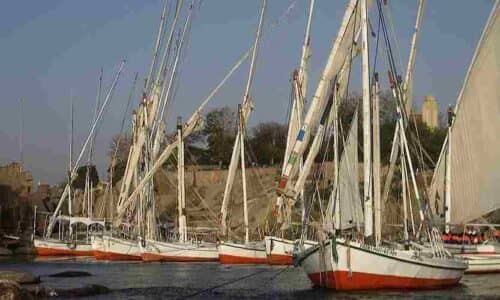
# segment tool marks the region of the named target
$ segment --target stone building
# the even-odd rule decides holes
[[[18,233],[30,226],[32,212],[29,197],[32,191],[32,176],[30,172],[24,171],[19,163],[15,162],[4,166],[0,166],[0,232]]]
[[[424,101],[422,107],[422,122],[427,125],[430,129],[434,129],[439,127],[438,119],[439,109],[438,104],[434,96],[430,95],[429,95],[424,98]]]

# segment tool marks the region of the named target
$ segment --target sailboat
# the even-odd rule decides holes
[[[200,124],[200,115],[197,110],[193,118],[190,120],[191,124],[183,125],[180,116],[178,120],[176,140],[177,138],[177,151],[178,189],[178,237],[174,240],[161,241],[157,239],[147,239],[139,244],[140,246],[141,256],[143,261],[166,261],[189,262],[206,262],[218,260],[218,254],[216,244],[203,241],[188,239],[188,230],[185,212],[186,201],[185,197],[184,170],[184,140],[187,135],[183,131],[187,128],[189,133]]]
[[[310,0],[310,6],[304,41],[302,47],[302,52],[299,69],[293,73],[292,84],[292,102],[289,121],[287,137],[287,141],[284,158],[285,165],[291,153],[291,146],[293,146],[293,139],[297,134],[301,126],[303,115],[303,110],[307,89],[307,65],[310,55],[310,32],[312,19],[314,8],[314,0]],[[292,210],[286,208],[283,204],[282,198],[278,196],[275,210],[278,218],[278,223],[282,223],[281,237],[270,235],[264,237],[266,252],[267,262],[272,265],[291,265],[293,251],[298,241],[284,238],[282,233],[288,228],[291,221],[291,217],[287,212]],[[305,241],[304,244],[307,247],[316,244],[312,241]],[[304,215],[304,204],[302,200],[302,212]]]
[[[243,195],[243,209],[245,233],[245,239],[243,244],[227,241],[229,240],[221,241],[218,248],[219,259],[222,264],[266,264],[267,260],[266,256],[265,245],[263,241],[250,241],[249,232],[248,207],[247,196],[246,175],[245,170],[246,166],[245,161],[245,133],[247,121],[253,108],[253,104],[250,95],[250,90],[253,77],[258,47],[264,16],[266,5],[266,0],[263,0],[259,21],[252,53],[248,78],[242,102],[238,109],[239,117],[238,130],[234,145],[227,178],[221,210],[221,224],[223,236],[228,236],[227,215],[227,210],[230,196],[238,163],[241,163],[241,168]]]
[[[183,125],[179,118],[176,136],[166,146],[163,151],[159,154],[157,159],[124,203],[127,205],[132,205],[132,201],[151,180],[153,176],[171,156],[175,148],[177,148],[178,154],[178,164],[177,168],[178,172],[178,240],[160,241],[159,239],[147,238],[139,242],[142,260],[146,261],[180,261],[184,262],[193,261],[217,261],[219,257],[217,249],[217,245],[203,241],[195,241],[188,240],[188,237],[186,217],[184,213],[185,209],[184,161],[184,140],[202,124],[202,113],[207,104],[210,102],[220,89],[249,56],[250,52],[248,51],[238,60],[224,77],[203,101],[199,107]],[[121,209],[124,210],[125,206]]]
[[[95,115],[90,131],[82,148],[74,164],[73,165],[71,155],[72,151],[70,148],[70,168],[68,181],[53,213],[46,220],[43,236],[39,237],[34,236],[33,241],[37,254],[41,256],[57,256],[61,255],[84,256],[92,256],[93,252],[91,241],[93,232],[102,232],[105,226],[104,220],[95,219],[88,215],[85,217],[73,216],[72,199],[72,183],[76,179],[78,166],[87,148],[91,143],[97,126],[112,95],[125,64],[125,62],[122,62],[107,93],[102,104]],[[67,201],[67,214],[63,214],[63,206]],[[78,228],[83,225],[85,229],[82,233]],[[58,231],[56,237],[53,237],[56,227]],[[35,209],[35,219],[37,218]],[[72,141],[69,146],[72,147]]]
[[[151,237],[156,236],[156,228],[154,194],[152,181],[148,181],[146,187],[140,190],[133,198],[129,198],[129,191],[138,184],[150,167],[150,160],[154,158],[153,147],[159,147],[163,137],[163,115],[166,102],[168,97],[164,97],[169,81],[163,79],[166,69],[170,45],[182,6],[183,1],[178,1],[160,63],[158,64],[158,56],[163,42],[168,13],[168,1],[165,1],[162,12],[155,46],[153,50],[153,57],[145,85],[142,100],[133,117],[132,144],[130,148],[126,167],[121,184],[119,197],[117,203],[117,208],[113,217],[113,229],[100,236],[92,236],[92,248],[97,259],[114,260],[142,260],[139,242],[144,240],[146,236]],[[184,26],[183,34],[185,34],[190,17],[190,13]],[[156,74],[153,74],[157,66]],[[175,70],[170,74],[173,76]]]
[[[156,136],[154,140],[153,153],[149,168],[145,172],[141,179],[137,181],[132,192],[123,194],[117,210],[116,219],[122,219],[127,211],[133,208],[144,194],[145,189],[151,184],[154,174],[160,170],[164,164],[171,156],[177,147],[178,160],[177,171],[178,185],[177,190],[178,206],[177,235],[173,238],[163,239],[152,230],[155,226],[150,226],[144,235],[139,237],[138,244],[140,255],[143,261],[177,261],[182,262],[205,261],[217,261],[219,257],[216,244],[201,240],[191,238],[188,231],[187,220],[185,212],[186,204],[184,176],[184,140],[202,124],[202,114],[205,107],[214,97],[220,89],[250,55],[251,51],[248,51],[242,55],[225,76],[202,102],[185,123],[179,118],[178,121],[176,134],[160,153],[160,137],[161,131],[156,131]],[[181,47],[179,47],[174,63],[172,75],[168,81],[164,101],[168,101],[175,71],[179,60]],[[188,23],[186,21],[181,39],[180,46],[181,46]],[[149,205],[151,210],[155,205]],[[155,215],[154,211],[150,214]]]
[[[497,136],[500,131],[500,89],[498,85],[500,78],[500,1],[495,1],[470,65],[455,108],[449,112],[448,133],[437,164],[430,189],[430,206],[436,216],[444,216],[444,237],[450,236],[452,232],[459,236],[466,236],[468,230],[474,230],[476,235],[491,228],[495,228],[495,224],[482,221],[484,216],[500,208],[498,197],[500,193],[500,183],[499,163],[500,143]],[[468,260],[469,266],[467,273],[477,273],[500,272],[500,244],[491,237],[480,242],[459,241],[455,243],[445,243],[445,248]]]
[[[346,74],[342,71],[346,56],[349,66],[351,62],[349,54],[354,46],[358,31],[361,36],[362,76],[363,150],[363,232],[354,228],[342,230],[342,218],[346,212],[354,218],[359,211],[358,204],[348,205],[336,196],[330,197],[336,205],[328,204],[333,208],[324,219],[323,226],[317,233],[320,238],[317,245],[297,252],[294,256],[294,264],[302,267],[314,285],[339,290],[352,290],[394,288],[435,288],[455,284],[459,282],[467,266],[463,261],[454,258],[442,248],[442,243],[436,229],[426,222],[424,211],[420,208],[422,235],[431,242],[431,248],[421,251],[407,239],[404,245],[385,245],[381,239],[380,196],[380,151],[378,127],[378,104],[380,91],[377,74],[373,73],[373,86],[370,86],[370,67],[368,59],[368,13],[369,4],[367,0],[351,0],[348,4],[342,23],[314,97],[307,113],[293,149],[295,156],[301,155],[309,143],[312,128],[319,121],[318,129],[311,144],[307,158],[298,180],[310,169],[309,165],[319,151],[319,146],[325,131],[335,118],[334,99],[345,96],[340,93],[346,87]],[[416,199],[420,202],[420,194],[417,186],[405,131],[407,119],[401,96],[399,82],[391,79],[391,89],[397,102],[398,120],[398,131],[401,167],[406,170]],[[297,194],[297,185],[292,187],[288,179],[297,169],[296,160],[290,158],[279,185],[278,190],[287,201],[294,201]],[[381,22],[384,21],[381,1],[376,0]],[[326,101],[328,88],[331,81],[333,86],[333,97]],[[353,156],[348,143],[343,157]],[[390,49],[387,37],[387,32],[384,28],[386,47]],[[349,139],[353,139],[353,133],[355,126],[351,126],[351,131]],[[395,70],[391,67],[389,73],[394,79]],[[343,188],[337,181],[334,191]],[[328,222],[331,217],[335,223],[335,228]],[[349,174],[338,174],[340,178]],[[352,162],[355,158],[351,157],[347,160]],[[408,232],[405,227],[405,239]],[[358,198],[351,196],[352,201]]]

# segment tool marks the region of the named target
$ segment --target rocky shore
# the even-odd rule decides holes
[[[53,297],[66,297],[70,298],[79,297],[86,297],[109,293],[110,291],[107,287],[95,284],[82,286],[83,287],[68,289],[55,289],[44,286],[39,276],[23,272],[7,270],[0,270],[0,300],[18,300],[43,299]],[[63,272],[48,275],[54,277],[69,277],[92,276],[92,274],[85,272],[68,270]]]

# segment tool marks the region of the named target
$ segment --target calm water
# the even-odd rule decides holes
[[[228,299],[232,298],[257,299],[337,299],[341,298],[348,299],[408,298],[413,299],[445,298],[449,299],[492,298],[500,298],[500,274],[492,275],[465,275],[459,286],[444,290],[422,291],[385,291],[354,293],[336,293],[331,291],[311,288],[310,282],[302,270],[289,267],[251,266],[224,266],[217,263],[106,263],[96,262],[90,259],[76,259],[64,258],[60,259],[29,260],[9,259],[0,261],[0,270],[26,271],[40,276],[44,286],[55,288],[77,288],[89,284],[101,284],[113,290],[108,294],[98,296],[91,299]],[[93,276],[76,278],[53,278],[46,275],[69,270],[90,272]]]

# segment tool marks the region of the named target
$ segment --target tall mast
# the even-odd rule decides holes
[[[96,132],[95,130],[91,138],[88,158],[86,172],[85,193],[87,204],[87,216],[92,219],[93,216],[93,183],[90,178],[90,173],[93,156],[93,149],[95,144]],[[92,123],[96,122],[97,114],[99,108],[101,95],[102,85],[103,72],[103,68],[101,66],[99,77],[99,81],[98,88],[95,105],[94,114],[93,118]]]
[[[445,233],[449,233],[450,229],[451,215],[451,144],[451,131],[453,120],[453,116],[454,114],[451,105],[448,109],[448,117],[447,150],[446,156],[445,175]]]
[[[178,166],[177,164],[178,172],[178,196],[179,232],[179,240],[184,243],[187,239],[187,234],[185,210],[185,194],[184,171],[184,146],[182,129],[182,121],[181,117],[178,117],[177,124],[178,153]]]
[[[425,0],[419,0],[419,3],[416,20],[411,45],[404,85],[404,107],[405,113],[409,114],[412,106],[412,87],[413,73],[416,57],[417,45],[423,18]],[[400,123],[396,123],[396,130],[392,146],[389,167],[385,180],[382,199],[382,203],[386,202],[388,198],[394,172],[396,162],[398,155],[400,141],[398,131],[402,129],[398,127]]]
[[[244,147],[245,143],[245,129],[244,118],[242,110],[240,105],[239,110],[239,115],[240,123],[239,121],[240,140],[239,138],[240,144],[240,152],[241,164],[242,186],[243,197],[244,211],[244,215],[245,237],[245,243],[248,244],[249,242],[249,231],[248,210],[247,195],[246,176],[245,153]]]
[[[408,230],[408,213],[407,194],[408,196],[407,189],[407,182],[408,178],[407,174],[406,161],[404,153],[404,151],[400,151],[401,162],[402,184],[402,189],[403,211],[403,231],[405,244],[407,243],[409,239]]]
[[[357,4],[358,0],[351,0],[347,7],[338,33],[329,55],[313,98],[312,99],[308,110],[304,118],[303,124],[296,137],[290,157],[287,162],[278,185],[277,194],[286,196],[288,190],[293,189],[292,183],[289,179],[294,177],[300,164],[298,158],[301,157],[309,144],[311,137],[311,131],[319,122],[326,106],[327,98],[330,87],[335,75],[341,70],[344,58],[348,53],[352,46],[352,39],[346,38],[355,32],[357,25],[350,21],[357,11]]]
[[[238,161],[241,159],[242,169],[242,176],[244,176],[244,155],[241,154],[241,146],[245,141],[241,141],[244,137],[242,130],[246,126],[246,122],[252,108],[252,102],[249,95],[251,85],[254,74],[255,62],[257,55],[258,45],[260,38],[266,5],[266,0],[262,0],[262,7],[260,15],[259,22],[251,58],[250,68],[241,106],[240,126],[236,137],[228,173],[221,211],[221,216],[222,234],[227,235],[227,225],[226,221],[227,213],[227,207],[229,202],[229,198],[233,183]],[[247,200],[244,194],[244,210],[246,210],[246,204]],[[246,217],[245,223],[245,227],[248,228],[248,221]],[[247,181],[244,177],[242,181]]]
[[[160,101],[162,105],[160,112],[157,119],[157,124],[163,121],[164,114],[166,105],[169,103],[171,92],[172,87],[179,63],[184,43],[186,33],[189,27],[193,11],[193,7],[191,6],[188,13],[187,17],[182,30],[182,33],[178,48],[176,52],[172,69],[170,73],[170,77],[167,85],[166,86],[166,91],[164,97]],[[157,141],[154,142],[156,147]],[[163,95],[163,92],[159,95]]]
[[[302,51],[298,73],[294,72],[292,85],[293,99],[291,107],[289,123],[287,135],[287,142],[283,160],[282,173],[284,171],[295,141],[298,131],[302,127],[303,110],[307,89],[307,65],[310,55],[310,32],[314,7],[314,0],[310,0],[309,14],[303,43],[302,47]],[[305,217],[305,207],[303,199],[303,191],[301,191],[301,196],[302,216]],[[280,196],[278,196],[277,206],[280,214],[281,214],[281,209],[282,201]],[[303,163],[302,157],[299,157],[299,171],[302,169]]]
[[[167,40],[164,46],[164,50],[163,55],[156,73],[156,80],[154,84],[155,86],[159,85],[162,79],[162,75],[165,71],[168,58],[170,51],[169,51],[171,43],[180,14],[181,9],[183,5],[183,0],[177,0],[176,3],[176,8],[174,18],[171,25],[168,35]]]
[[[293,146],[294,140],[300,127],[301,127],[304,102],[307,90],[307,65],[310,54],[310,30],[314,7],[314,0],[311,0],[309,14],[304,41],[303,44],[299,70],[293,78],[293,101],[290,115],[286,146],[282,171],[284,171],[287,162]]]
[[[95,107],[94,111],[93,122],[95,122],[97,117],[97,114],[99,109],[101,96],[102,90],[103,70],[101,66],[99,77],[98,91],[97,92]],[[91,138],[90,145],[88,161],[89,165],[92,161],[93,151],[93,149],[95,143],[96,131],[95,131]]]
[[[340,227],[340,212],[339,189],[339,156],[338,147],[339,149],[338,140],[339,133],[338,126],[338,102],[339,98],[338,89],[338,83],[335,83],[333,94],[333,107],[334,111],[333,130],[334,135],[333,137],[334,141],[333,145],[334,149],[334,174],[335,178],[334,183],[334,190],[332,194],[333,200],[331,207],[334,211],[334,220],[335,224],[334,228],[339,231]],[[330,217],[330,211],[328,215]]]
[[[368,39],[368,25],[367,4],[367,0],[361,0],[361,15],[362,37],[362,91],[363,101],[362,105],[363,113],[363,147],[364,187],[363,191],[364,195],[364,208],[365,228],[364,235],[367,237],[371,236],[373,232],[373,217],[372,204],[373,206],[371,179],[371,149],[372,145],[371,136],[371,109],[370,92]]]
[[[70,174],[73,167],[72,165],[73,159],[73,142],[74,120],[74,109],[73,107],[74,103],[72,91],[70,93],[70,125],[69,146],[69,161],[68,178],[68,182],[71,182]],[[72,216],[72,200],[71,183],[70,183],[68,195],[68,211],[70,216]],[[71,225],[70,228],[71,230]]]
[[[146,78],[145,87],[145,92],[147,93],[149,89],[150,83],[152,79],[153,73],[154,68],[156,64],[159,51],[161,47],[163,33],[167,15],[168,0],[165,0],[158,30],[157,37],[155,45],[153,49],[153,57],[148,74]]]
[[[373,113],[373,199],[374,203],[375,235],[375,239],[376,245],[379,245],[381,238],[381,198],[380,187],[381,183],[380,178],[380,121],[379,117],[380,95],[380,89],[379,82],[378,73],[374,73],[374,90]]]
[[[50,219],[46,234],[49,238],[51,234],[62,205],[68,194],[70,190],[70,186],[72,182],[76,176],[77,167],[79,164],[94,132],[98,122],[104,112],[104,110],[111,97],[125,64],[125,61],[122,61],[113,81],[101,106],[97,117],[95,121],[91,127],[90,131],[74,164],[70,172],[69,180]]]
[[[414,28],[408,62],[406,73],[404,86],[405,94],[405,109],[407,114],[409,114],[412,106],[412,94],[413,76],[413,72],[416,58],[417,44],[420,33],[420,29],[422,23],[425,0],[419,0],[419,4],[417,13],[416,22]]]
[[[24,140],[23,142],[24,126],[24,106],[23,104],[24,100],[22,97],[20,100],[20,126],[19,131],[20,129],[19,138],[19,152],[20,158],[19,156],[20,166],[20,170],[22,173],[23,169],[24,157],[23,148]]]
[[[314,9],[314,4],[315,0],[311,0],[310,3],[309,12],[305,35],[302,49],[302,53],[300,66],[299,71],[299,81],[301,84],[302,98],[304,99],[306,95],[307,75],[307,66],[308,60],[310,56],[310,33],[312,20]]]

